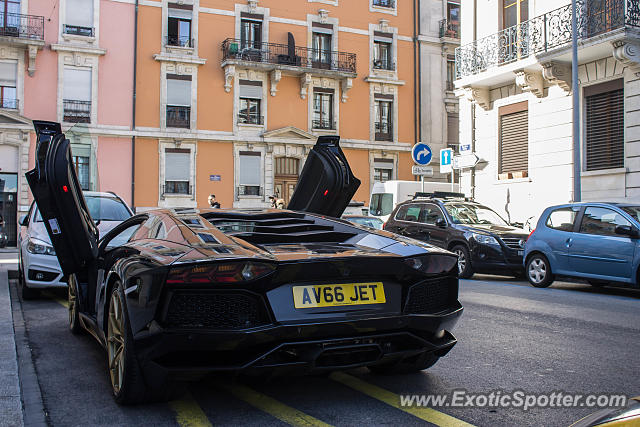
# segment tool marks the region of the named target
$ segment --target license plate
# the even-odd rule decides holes
[[[519,250],[518,253],[519,256],[523,256],[524,252],[525,251]]]
[[[372,304],[380,304],[386,302],[383,285],[381,282],[372,282],[368,283],[335,284],[321,285],[293,286],[293,292],[294,304],[295,308],[308,308],[359,305]]]

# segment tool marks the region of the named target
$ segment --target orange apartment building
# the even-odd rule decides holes
[[[276,194],[288,200],[295,186],[306,157],[319,135],[340,135],[342,148],[362,185],[354,199],[368,203],[370,189],[375,180],[397,179],[412,180],[410,148],[419,139],[416,85],[415,2],[411,0],[186,0],[166,1],[144,0],[139,2],[136,59],[136,97],[134,179],[134,204],[136,208],[183,206],[207,206],[207,195],[214,193],[224,208],[266,206],[269,195]]]

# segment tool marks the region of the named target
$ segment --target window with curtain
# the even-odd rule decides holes
[[[87,191],[90,190],[90,158],[86,156],[74,156],[72,158],[75,171],[78,178],[79,183],[82,189]]]
[[[239,157],[239,181],[238,196],[261,196],[261,162],[262,160],[260,152],[240,152]]]
[[[388,181],[393,179],[394,161],[390,159],[374,159],[374,182],[383,182]]]
[[[192,17],[191,5],[170,5],[168,9],[168,32],[167,45],[172,46],[189,47],[193,47],[193,42],[191,33]]]
[[[392,49],[392,42],[388,41],[376,40],[374,42],[374,54],[373,67],[374,69],[393,70]]]
[[[0,108],[17,109],[18,105],[16,86],[17,64],[16,62],[0,62]]]
[[[261,49],[262,35],[262,22],[257,20],[249,19],[241,19],[241,44],[243,49],[246,48]]]
[[[240,104],[239,108],[238,123],[251,124],[263,124],[261,113],[262,86],[262,82],[258,81],[240,80],[239,91]]]
[[[331,62],[332,36],[330,33],[318,32],[314,31],[312,40],[313,54],[314,67],[319,68],[330,68]]]
[[[94,23],[93,0],[66,0],[64,33],[85,36],[93,36]]]
[[[313,120],[312,127],[316,129],[336,129],[333,120],[333,93],[326,92],[322,92],[316,89],[314,92],[313,105]]]
[[[191,190],[190,180],[191,174],[191,151],[188,149],[174,149],[165,149],[165,183],[163,191],[164,194],[180,194],[191,195]]]
[[[2,35],[15,36],[19,34],[20,19],[19,15],[21,10],[19,0],[0,0],[0,31],[2,31]]]
[[[167,127],[189,128],[190,124],[191,94],[191,76],[173,75],[167,75],[167,94],[166,117],[166,123]]]
[[[388,141],[393,140],[393,100],[389,99],[375,99],[375,140]]]

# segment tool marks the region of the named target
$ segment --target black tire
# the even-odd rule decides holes
[[[83,329],[80,322],[78,302],[78,289],[77,280],[75,274],[73,274],[68,277],[68,305],[69,323],[69,327],[70,331],[74,334],[80,334]]]
[[[458,272],[459,278],[466,279],[471,278],[474,273],[471,264],[470,254],[468,248],[464,245],[460,244],[452,247],[451,251],[458,255]]]
[[[24,276],[24,270],[22,266],[22,262],[20,262],[19,265],[18,277],[18,281],[22,299],[25,300],[30,300],[37,299],[40,295],[40,291],[37,289],[29,288],[26,283]]]
[[[554,279],[548,259],[541,253],[532,254],[527,261],[526,270],[527,279],[532,286],[539,288],[545,288],[551,285]]]
[[[127,312],[124,306],[124,292],[120,282],[116,282],[111,293],[108,306],[106,339],[107,349],[107,370],[114,398],[117,403],[123,405],[128,405],[146,402],[149,398],[147,388],[139,365],[135,355]],[[120,349],[121,356],[119,362],[115,360]]]
[[[440,358],[432,353],[424,353],[417,356],[410,358],[378,365],[369,366],[368,369],[373,373],[381,375],[402,374],[407,374],[419,372],[432,367]]]

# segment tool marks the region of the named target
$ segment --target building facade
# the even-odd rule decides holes
[[[137,55],[135,167],[135,206],[139,208],[162,206],[206,206],[208,194],[215,194],[223,207],[266,206],[273,193],[289,201],[308,152],[319,135],[340,135],[342,148],[362,186],[353,199],[368,203],[370,188],[375,180],[411,179],[410,147],[417,141],[414,26],[416,14],[412,3],[393,0],[309,0],[284,3],[276,0],[248,0],[233,2],[218,0],[185,0],[179,3],[149,0],[140,4]]]
[[[17,217],[28,210],[31,198],[24,174],[34,163],[35,137],[31,119],[60,121],[72,142],[73,161],[82,187],[87,190],[114,191],[126,200],[131,202],[131,160],[133,64],[134,5],[112,0],[61,0],[53,3],[46,0],[1,0],[0,5],[0,184],[0,211],[5,221],[4,231],[9,236],[9,245],[16,245]]]
[[[571,2],[544,0],[462,0],[462,45],[456,52],[457,92],[460,97],[460,141],[472,145],[481,162],[475,169],[464,171],[462,182],[466,192],[501,211],[513,220],[523,221],[532,216],[536,219],[546,206],[576,200],[573,190],[574,153],[572,135],[573,120],[571,62]],[[638,107],[640,100],[640,5],[634,0],[577,0],[578,54],[581,144],[581,199],[637,202],[640,197],[640,111]]]

